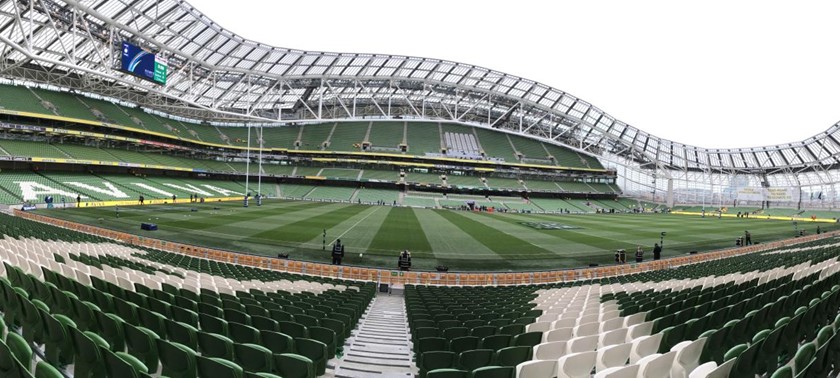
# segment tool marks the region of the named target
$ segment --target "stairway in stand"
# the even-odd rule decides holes
[[[379,293],[347,343],[344,356],[336,362],[334,373],[336,377],[356,378],[367,377],[396,378],[413,377],[417,370],[412,360],[411,341],[405,307],[405,301],[402,295]]]

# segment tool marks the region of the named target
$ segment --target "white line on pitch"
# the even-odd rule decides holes
[[[332,245],[335,241],[339,239],[350,231],[373,214],[377,211],[383,207],[384,206],[379,206],[375,208],[375,210],[371,212],[363,218],[358,221],[349,228],[344,232],[332,240],[328,245]]]

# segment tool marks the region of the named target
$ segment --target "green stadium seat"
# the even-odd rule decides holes
[[[756,359],[762,347],[762,341],[750,345],[738,356],[735,363],[729,373],[736,376],[742,376],[755,375],[756,373],[758,363]]]
[[[476,369],[469,373],[469,378],[515,378],[515,367],[489,366],[485,366]]]
[[[196,377],[197,373],[197,364],[196,359],[197,355],[193,349],[183,345],[169,342],[165,340],[157,339],[157,347],[159,354],[160,362],[163,368],[161,373],[165,376],[172,378],[179,378]]]
[[[199,320],[198,313],[192,310],[186,309],[177,305],[171,307],[172,320],[188,325],[194,328],[197,328],[199,324]]]
[[[463,327],[450,327],[452,328],[447,328],[443,330],[442,335],[445,338],[451,340],[460,337],[468,336],[470,332],[469,328]]]
[[[771,378],[793,378],[794,376],[793,371],[793,367],[791,366],[783,366],[774,372],[771,376]]]
[[[71,337],[73,341],[75,353],[74,362],[74,377],[97,377],[105,375],[105,361],[100,348],[111,349],[106,341],[93,332],[87,331],[83,332],[71,326],[70,331]]]
[[[223,319],[210,315],[199,313],[199,317],[200,329],[204,331],[219,334],[224,336],[228,336],[229,332],[228,331],[229,327],[228,322]]]
[[[228,325],[230,334],[230,338],[237,343],[251,343],[258,344],[260,341],[260,330],[251,326],[234,322],[229,322]]]
[[[236,358],[235,362],[241,366],[246,372],[270,372],[274,371],[273,362],[273,355],[272,351],[265,347],[255,344],[235,344],[234,349]]]
[[[532,347],[538,345],[542,340],[542,332],[527,332],[514,336],[512,342],[512,346],[525,346]]]
[[[320,323],[322,327],[330,329],[335,333],[337,347],[341,348],[344,344],[346,336],[345,335],[345,327],[344,323],[338,320],[331,319],[327,318],[321,318]]]
[[[311,327],[308,327],[309,334],[311,339],[319,341],[323,343],[327,346],[327,360],[334,358],[336,354],[337,350],[336,339],[336,335],[334,331],[328,328],[322,327],[315,326]]]
[[[499,334],[505,334],[509,335],[514,336],[525,333],[525,326],[520,324],[510,324],[504,326],[499,329]]]
[[[523,362],[530,360],[532,355],[532,347],[526,346],[514,346],[500,349],[496,352],[494,360],[496,365],[514,367]]]
[[[469,372],[464,370],[444,368],[445,369],[437,369],[429,371],[426,376],[428,378],[466,378],[469,376]]]
[[[243,378],[244,374],[242,367],[229,360],[218,358],[199,356],[196,357],[198,374],[202,377],[227,378]]]
[[[262,316],[255,315],[251,317],[251,325],[255,328],[261,331],[272,331],[277,332],[280,328],[276,320]]]
[[[296,350],[294,339],[290,336],[282,333],[270,331],[261,331],[260,333],[262,345],[271,350],[273,354],[290,353],[294,353]]]
[[[489,336],[495,335],[498,328],[491,326],[480,326],[470,329],[470,336],[474,336],[476,337],[483,338]]]
[[[189,325],[172,320],[166,318],[165,322],[167,331],[168,340],[172,342],[181,344],[194,350],[198,350],[198,329]]]
[[[0,376],[14,378],[24,378],[29,377],[28,370],[17,358],[7,344],[0,342]]]
[[[41,309],[41,317],[44,322],[45,328],[45,358],[51,365],[60,366],[68,364],[72,362],[74,354],[74,348],[69,328],[76,328],[75,323],[67,317],[61,314],[51,315],[46,311]]]
[[[197,336],[198,349],[202,355],[209,357],[214,357],[228,359],[233,359],[234,353],[234,343],[230,338],[213,333],[198,331]]]
[[[37,299],[31,301],[28,299],[18,295],[18,300],[21,305],[21,320],[23,324],[23,336],[27,342],[31,344],[34,342],[39,345],[43,344],[45,333],[44,323],[41,316],[41,310],[49,310],[46,304]]]
[[[33,356],[33,352],[29,342],[25,340],[25,338],[15,333],[11,332],[6,335],[5,343],[17,360],[21,363],[25,370],[29,371]]]
[[[158,335],[166,335],[166,318],[160,314],[144,308],[138,308],[139,324],[153,332]]]
[[[419,372],[419,376],[422,378],[430,371],[438,369],[448,369],[454,367],[458,359],[458,355],[449,351],[432,351],[428,352],[425,352],[418,356],[417,365]]]
[[[126,322],[130,324],[139,324],[138,306],[135,304],[124,300],[119,298],[115,298],[114,301],[115,312],[117,316],[118,316]]]
[[[280,328],[280,332],[286,334],[295,338],[305,338],[309,337],[307,328],[302,324],[290,321],[277,321]]]
[[[495,354],[494,350],[486,349],[473,349],[464,351],[459,354],[455,366],[459,369],[471,371],[480,367],[491,365]]]
[[[299,355],[304,356],[313,362],[316,374],[321,375],[325,374],[326,368],[326,363],[328,358],[327,345],[319,341],[311,339],[297,337],[295,341],[296,350]]]
[[[274,355],[275,368],[277,369],[277,373],[284,378],[312,378],[316,377],[316,371],[313,361],[306,357],[301,355],[290,353],[282,353]]]
[[[147,371],[157,371],[159,363],[159,354],[157,345],[157,341],[160,337],[152,331],[143,327],[134,326],[126,323],[124,326],[124,332],[126,339],[126,344],[128,353],[142,361],[147,368]]]
[[[61,371],[51,365],[47,362],[43,361],[39,361],[36,365],[33,376],[36,378],[65,378]],[[8,376],[14,376],[13,374]]]
[[[103,354],[105,361],[105,369],[109,377],[122,377],[133,378],[150,377],[146,365],[141,361],[135,357],[127,353],[119,351],[116,353],[102,347],[101,353]]]
[[[801,346],[794,356],[793,361],[794,372],[798,375],[797,376],[804,372],[807,366],[812,363],[815,356],[816,356],[817,352],[816,344],[812,342],[808,342]]]
[[[99,325],[100,331],[99,335],[108,343],[113,350],[120,351],[125,350],[125,344],[124,321],[118,316],[114,314],[98,311],[94,313]]]
[[[477,337],[471,336],[465,336],[452,339],[449,343],[449,350],[456,353],[460,353],[468,350],[477,349],[480,341]]]

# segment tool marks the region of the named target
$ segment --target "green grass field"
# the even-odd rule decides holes
[[[326,248],[339,237],[346,246],[346,264],[392,268],[396,266],[398,252],[403,249],[411,249],[414,269],[431,269],[442,264],[459,271],[475,271],[542,270],[585,266],[591,263],[611,264],[615,248],[628,250],[628,262],[637,245],[642,245],[647,252],[646,259],[652,258],[650,251],[662,232],[666,232],[664,257],[685,254],[692,250],[705,251],[734,246],[734,240],[749,229],[755,243],[792,237],[795,233],[793,222],[752,219],[723,219],[661,214],[600,214],[578,215],[498,214],[329,203],[271,200],[258,207],[243,208],[240,202],[122,207],[118,216],[114,208],[39,210],[40,214],[171,241],[270,256],[288,252],[293,259],[327,262],[330,254],[322,249],[326,229]],[[141,231],[140,222],[151,222],[159,225],[159,231]],[[542,229],[523,224],[531,222],[564,227],[569,229]],[[799,221],[799,226],[813,234],[817,225]],[[835,229],[836,225],[822,223],[823,230]]]

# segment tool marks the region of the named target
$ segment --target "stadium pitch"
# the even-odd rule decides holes
[[[260,206],[243,207],[241,202],[139,206],[112,208],[81,208],[38,210],[39,214],[171,241],[268,256],[286,253],[293,259],[328,262],[330,246],[339,237],[346,246],[345,264],[395,268],[399,251],[411,249],[414,269],[433,270],[436,265],[445,265],[456,271],[541,270],[580,267],[593,263],[612,264],[616,248],[626,249],[629,263],[638,244],[644,247],[646,261],[652,258],[651,249],[665,231],[663,258],[735,246],[735,240],[749,230],[755,243],[794,237],[798,228],[812,234],[818,225],[825,231],[836,229],[836,224],[748,219],[705,217],[664,214],[599,214],[571,215],[479,213],[460,211],[302,201],[268,200]],[[157,223],[159,231],[140,231],[140,222]]]

